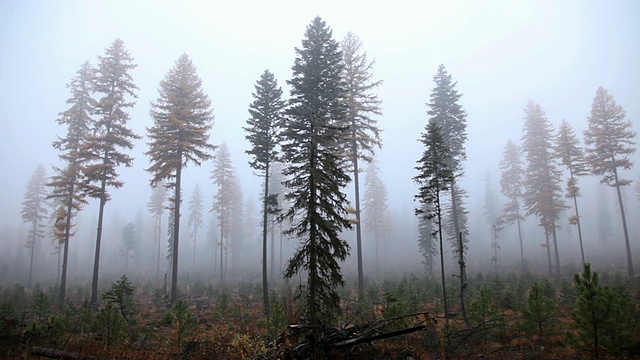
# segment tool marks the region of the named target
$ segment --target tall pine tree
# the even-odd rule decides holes
[[[160,83],[158,99],[151,104],[150,114],[154,121],[154,125],[146,130],[149,138],[149,150],[145,153],[149,158],[151,166],[148,170],[152,175],[151,185],[154,186],[164,180],[170,188],[175,190],[173,198],[173,253],[170,302],[175,303],[177,297],[178,261],[182,170],[190,162],[198,166],[212,157],[211,152],[216,148],[209,143],[209,132],[213,125],[213,118],[211,102],[202,88],[202,83],[191,60],[186,54],[182,54]]]
[[[346,82],[348,111],[345,125],[349,127],[347,157],[352,166],[354,186],[356,240],[357,263],[358,269],[358,291],[360,295],[364,291],[362,249],[362,238],[361,229],[362,221],[360,203],[359,160],[370,162],[374,153],[374,147],[381,147],[380,130],[373,116],[381,114],[381,102],[376,95],[372,93],[373,89],[381,84],[380,80],[376,81],[372,80],[372,73],[374,62],[368,61],[366,52],[361,50],[362,43],[360,39],[349,31],[341,43],[344,65],[343,75]]]
[[[292,79],[288,81],[291,96],[282,143],[283,158],[288,161],[284,174],[287,178],[283,185],[289,190],[284,198],[292,203],[285,216],[294,221],[286,233],[297,237],[302,242],[285,269],[285,276],[289,278],[302,271],[306,271],[307,277],[304,312],[307,320],[314,328],[314,337],[319,335],[318,325],[331,323],[339,308],[340,299],[335,287],[345,284],[338,261],[346,260],[349,250],[348,244],[340,235],[343,230],[352,228],[347,217],[347,199],[342,190],[350,180],[341,164],[341,147],[347,131],[343,126],[348,115],[347,90],[342,76],[344,68],[339,44],[332,38],[332,31],[319,16],[307,27],[301,48],[296,48],[296,58],[294,63]]]
[[[211,178],[218,189],[214,197],[212,210],[216,213],[217,220],[219,227],[220,241],[218,244],[220,248],[219,260],[220,278],[220,283],[223,284],[225,280],[225,255],[228,249],[231,233],[231,218],[234,195],[235,180],[234,176],[235,170],[232,164],[229,150],[226,143],[221,143],[213,160],[214,164],[214,168],[212,172]]]
[[[522,237],[521,222],[524,218],[520,211],[525,189],[524,182],[524,165],[521,160],[520,149],[512,140],[508,140],[503,152],[503,157],[499,165],[501,172],[500,184],[501,192],[508,200],[503,207],[503,212],[501,219],[505,225],[511,225],[515,222],[517,225],[520,250],[520,260],[522,270],[524,268],[524,262],[523,241]]]
[[[557,242],[556,223],[562,210],[566,208],[562,200],[560,183],[561,179],[561,174],[554,160],[552,126],[539,104],[529,101],[525,107],[525,113],[522,142],[522,150],[528,162],[525,174],[525,183],[524,204],[528,215],[534,214],[538,217],[540,226],[544,229],[545,233],[549,271],[550,276],[552,272],[551,257],[549,238],[553,242],[556,270],[556,274],[560,275],[560,265]]]
[[[377,165],[376,161],[371,161],[366,169],[364,186],[365,188],[363,203],[363,213],[365,232],[373,236],[375,251],[375,258],[376,270],[381,269],[379,257],[379,248],[385,245],[380,243],[384,243],[385,235],[388,230],[386,226],[386,214],[388,207],[388,192],[385,185],[379,176],[380,169]]]
[[[565,197],[572,199],[574,206],[574,215],[569,217],[569,223],[577,226],[578,232],[582,263],[583,267],[585,263],[585,259],[580,218],[577,199],[580,195],[580,190],[577,177],[582,176],[587,174],[587,165],[584,156],[584,152],[576,135],[569,123],[563,120],[561,124],[556,137],[555,152],[561,163],[569,172],[569,177],[567,180],[566,192]]]
[[[263,299],[265,315],[269,317],[269,303],[267,269],[267,230],[268,220],[267,201],[269,197],[269,183],[271,175],[271,167],[278,158],[277,146],[279,141],[279,133],[282,125],[285,103],[282,99],[282,90],[278,85],[274,75],[266,69],[255,86],[255,91],[252,95],[254,100],[249,107],[249,112],[251,116],[247,121],[247,126],[243,128],[247,133],[246,138],[253,147],[245,152],[254,158],[248,164],[254,169],[261,172],[265,179],[264,183],[262,224],[262,273]]]
[[[61,167],[53,167],[56,173],[48,185],[52,187],[49,197],[56,202],[56,212],[57,216],[55,221],[56,235],[59,245],[63,244],[62,263],[62,271],[60,279],[60,299],[64,301],[66,293],[66,283],[68,264],[69,241],[72,233],[73,218],[86,202],[82,182],[84,177],[83,166],[83,152],[86,140],[90,130],[91,118],[96,102],[92,96],[94,87],[95,71],[89,63],[85,62],[78,71],[76,75],[67,86],[71,92],[71,96],[66,103],[71,105],[67,110],[59,114],[56,123],[67,127],[67,134],[63,137],[59,137],[51,145],[60,152],[59,157],[64,163]]]
[[[633,166],[633,162],[628,156],[636,152],[635,143],[636,132],[632,130],[632,122],[626,119],[626,114],[623,108],[615,102],[614,98],[606,89],[599,87],[594,98],[590,115],[588,119],[588,129],[584,131],[587,160],[594,175],[603,176],[600,182],[616,188],[625,241],[629,276],[634,276],[633,263],[621,188],[629,184],[631,180],[620,178],[619,171],[623,169],[628,170]]]
[[[449,310],[447,298],[444,259],[443,236],[443,220],[444,216],[441,199],[442,193],[448,191],[455,178],[454,170],[451,166],[451,156],[448,144],[441,126],[436,119],[431,118],[420,139],[425,149],[415,168],[419,172],[413,179],[419,186],[418,193],[415,197],[422,205],[415,209],[415,214],[426,221],[433,221],[435,225],[431,236],[439,238],[439,246],[443,302],[445,317],[449,317]]]
[[[138,65],[133,64],[133,59],[126,49],[121,39],[116,39],[110,47],[106,49],[104,56],[97,57],[99,61],[96,73],[94,90],[99,97],[95,105],[93,113],[97,118],[91,122],[91,135],[87,136],[82,155],[86,161],[83,167],[85,178],[86,193],[91,197],[99,200],[99,210],[92,284],[91,304],[96,305],[97,301],[100,255],[105,203],[111,199],[107,187],[121,188],[124,183],[118,179],[117,167],[123,165],[127,167],[132,165],[133,159],[122,150],[131,150],[133,146],[133,140],[141,138],[126,126],[130,118],[127,110],[133,107],[135,103],[128,98],[137,98],[136,92],[137,88],[129,72]]]

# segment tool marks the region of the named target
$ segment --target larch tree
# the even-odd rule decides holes
[[[376,161],[372,161],[368,164],[365,173],[364,185],[365,189],[363,201],[363,208],[364,228],[366,233],[372,235],[374,241],[376,269],[380,269],[379,250],[379,246],[381,242],[383,243],[388,230],[385,225],[387,222],[386,215],[388,208],[388,191],[384,183],[379,176],[380,170]]]
[[[235,182],[234,174],[235,170],[232,164],[230,152],[226,143],[223,142],[219,147],[213,159],[214,166],[211,177],[215,186],[217,186],[217,191],[214,197],[212,209],[216,214],[217,221],[219,226],[219,234],[220,236],[218,246],[220,247],[219,262],[219,268],[220,272],[219,276],[221,285],[225,280],[225,264],[224,259],[227,252],[231,234],[231,221]]]
[[[283,114],[286,104],[282,97],[282,90],[278,85],[274,75],[266,69],[255,85],[255,91],[252,95],[254,100],[249,106],[250,117],[247,121],[247,126],[242,129],[247,132],[246,139],[250,142],[252,147],[245,152],[253,158],[248,164],[264,178],[264,185],[262,211],[262,272],[263,300],[265,315],[269,318],[269,302],[267,268],[268,216],[268,201],[272,166],[278,159],[278,150],[279,136],[283,119]]]
[[[619,174],[620,170],[628,170],[634,165],[629,156],[635,153],[635,141],[636,133],[632,128],[632,122],[626,119],[626,113],[622,107],[618,105],[612,95],[604,87],[599,87],[594,98],[590,115],[588,119],[588,128],[584,132],[586,158],[593,174],[598,176],[602,176],[601,183],[611,186],[616,188],[626,248],[628,271],[629,276],[634,277],[633,262],[622,194],[621,187],[630,184],[631,180],[621,178]]]
[[[133,64],[133,59],[126,49],[121,39],[116,39],[110,47],[106,49],[104,56],[99,56],[94,85],[94,90],[98,97],[93,113],[96,117],[91,123],[91,132],[86,138],[86,142],[82,148],[82,155],[85,160],[83,167],[86,194],[90,197],[99,199],[99,209],[92,283],[91,304],[96,305],[98,300],[98,285],[100,256],[105,204],[111,199],[107,187],[120,188],[125,184],[118,179],[117,168],[122,165],[129,167],[133,165],[133,158],[123,151],[133,149],[133,141],[140,138],[126,125],[130,119],[127,110],[133,107],[135,103],[129,98],[137,98],[136,92],[138,88],[134,83],[130,73],[137,65]]]
[[[458,102],[461,96],[456,89],[457,82],[452,81],[452,77],[446,70],[444,65],[440,65],[433,79],[435,85],[430,95],[428,115],[440,125],[445,141],[449,149],[448,155],[449,167],[453,173],[453,180],[448,188],[451,196],[446,208],[446,221],[443,225],[448,235],[447,237],[452,247],[457,250],[459,263],[464,263],[463,253],[467,246],[469,230],[467,225],[468,215],[464,205],[465,192],[456,181],[464,176],[463,164],[466,159],[466,152],[465,145],[467,138],[467,113]],[[466,274],[460,274],[462,283],[466,283]],[[459,239],[460,235],[463,239],[461,248]]]
[[[198,233],[203,226],[204,197],[199,185],[200,184],[196,184],[189,202],[189,214],[188,225],[191,231],[190,236],[193,243],[193,250],[192,269],[195,270],[197,247],[197,237]]]
[[[94,85],[95,72],[89,62],[85,62],[67,86],[70,90],[71,96],[67,101],[69,108],[60,114],[56,121],[59,125],[66,126],[67,131],[65,137],[58,137],[52,144],[53,148],[60,151],[59,157],[63,164],[59,167],[53,167],[56,175],[52,176],[48,185],[52,188],[49,198],[53,199],[56,204],[55,234],[59,245],[63,245],[62,254],[62,272],[60,278],[60,299],[64,301],[66,293],[66,284],[68,265],[69,241],[72,234],[73,218],[86,203],[83,187],[84,174],[82,165],[84,160],[82,154],[86,139],[89,133],[92,120],[91,116],[97,103],[92,96]]]
[[[340,269],[339,261],[344,261],[349,253],[349,244],[340,236],[343,230],[353,228],[346,216],[348,202],[342,190],[350,180],[340,160],[344,140],[348,130],[343,125],[348,115],[347,90],[343,77],[344,69],[342,54],[337,41],[332,38],[332,31],[320,17],[316,17],[307,27],[301,48],[296,48],[296,57],[292,68],[293,74],[288,83],[291,89],[282,146],[283,157],[288,162],[285,166],[283,184],[288,190],[284,198],[292,204],[283,217],[292,221],[292,226],[284,232],[299,239],[301,243],[291,258],[285,271],[285,277],[290,278],[304,271],[307,277],[304,299],[304,314],[307,322],[314,328],[313,335],[317,340],[321,325],[332,323],[339,309],[340,297],[335,287],[344,285],[344,279]]]
[[[577,177],[587,175],[588,171],[583,149],[580,146],[580,142],[570,124],[565,120],[563,120],[558,130],[555,141],[555,153],[561,164],[568,170],[569,174],[566,185],[566,198],[572,199],[574,207],[574,215],[569,217],[569,224],[577,226],[580,249],[581,253],[582,265],[585,266],[585,259],[579,211],[577,199],[581,195]]]
[[[447,298],[444,258],[443,235],[443,222],[444,214],[441,201],[442,194],[447,191],[455,179],[454,170],[451,166],[451,156],[448,143],[445,138],[442,126],[436,119],[431,118],[420,138],[421,142],[424,146],[424,151],[415,168],[419,173],[412,178],[419,188],[418,193],[415,197],[421,205],[415,209],[415,214],[422,219],[433,222],[433,230],[430,235],[438,239],[439,243],[440,262],[444,312],[447,319],[449,315],[449,310]]]
[[[152,187],[152,193],[150,199],[147,204],[148,211],[150,212],[155,219],[156,223],[155,229],[157,248],[156,279],[159,279],[160,269],[162,229],[162,218],[165,208],[165,201],[167,197],[167,190],[162,180]]]
[[[521,224],[524,218],[520,211],[525,189],[524,179],[525,175],[524,165],[521,158],[520,147],[511,140],[508,140],[503,151],[503,156],[500,162],[499,167],[501,171],[500,184],[501,193],[507,198],[507,202],[504,204],[501,219],[504,225],[508,225],[517,224],[519,245],[520,245],[520,258],[521,268],[524,268],[524,257]]]
[[[562,200],[561,179],[561,173],[556,164],[553,149],[553,143],[554,139],[552,126],[539,104],[529,101],[524,109],[525,113],[522,140],[522,150],[527,161],[524,180],[525,188],[523,200],[528,215],[535,214],[539,220],[539,224],[545,231],[549,275],[552,275],[551,253],[549,239],[551,239],[554,248],[556,275],[560,276],[560,264],[557,241],[557,222],[560,212],[566,208]]]
[[[46,186],[47,176],[44,166],[40,164],[36,168],[31,177],[27,185],[22,206],[21,217],[22,221],[31,225],[26,246],[30,251],[29,273],[28,278],[27,287],[31,288],[34,259],[38,239],[44,237],[44,226],[43,221],[47,216],[48,210],[46,204],[46,200],[48,191]]]
[[[182,54],[160,83],[158,91],[159,95],[158,99],[151,103],[150,114],[155,124],[147,130],[149,150],[145,153],[149,158],[151,165],[147,170],[152,174],[151,185],[156,185],[163,181],[174,190],[172,211],[174,219],[173,253],[170,300],[172,304],[177,300],[178,262],[182,170],[190,163],[200,166],[204,162],[212,157],[211,152],[215,150],[215,146],[209,144],[209,132],[213,125],[213,110],[211,106],[211,102],[202,87],[202,81],[198,75],[196,69],[188,55]]]
[[[364,292],[364,281],[362,253],[362,222],[360,201],[359,160],[366,162],[371,162],[375,147],[381,148],[380,130],[374,117],[381,115],[381,102],[373,90],[383,82],[381,80],[373,81],[373,72],[374,61],[368,61],[366,52],[361,49],[362,43],[359,37],[349,31],[341,43],[344,64],[343,77],[346,82],[348,109],[345,125],[349,127],[347,147],[347,158],[352,168],[354,187],[356,246],[358,273],[357,283],[359,295]]]

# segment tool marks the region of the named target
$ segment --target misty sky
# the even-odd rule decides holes
[[[181,1],[34,1],[4,0],[0,4],[0,184],[0,229],[15,228],[20,221],[20,208],[26,184],[37,165],[42,163],[52,175],[51,165],[59,162],[50,142],[67,131],[55,123],[58,113],[67,109],[66,100],[70,95],[65,86],[86,59],[94,63],[115,38],[121,38],[139,66],[131,74],[140,89],[136,107],[132,110],[130,126],[141,136],[150,125],[149,102],[157,98],[157,86],[182,52],[191,56],[214,107],[215,121],[210,141],[215,144],[227,141],[242,181],[245,196],[259,198],[259,179],[253,176],[244,153],[249,145],[241,128],[245,124],[255,82],[266,68],[272,71],[288,97],[287,79],[306,26],[319,14],[333,30],[334,39],[341,40],[349,30],[359,36],[370,59],[375,59],[374,78],[385,81],[377,90],[384,113],[379,119],[384,145],[379,157],[392,208],[410,214],[416,189],[410,178],[415,175],[414,165],[422,150],[417,138],[427,122],[426,107],[437,67],[442,62],[458,84],[462,106],[468,113],[467,175],[463,183],[469,192],[471,203],[483,199],[485,172],[489,169],[498,180],[497,165],[507,139],[520,140],[524,105],[530,99],[539,103],[555,126],[564,118],[571,122],[581,136],[598,85],[607,88],[626,111],[637,132],[640,115],[640,1],[489,1],[389,2],[236,2],[232,3]],[[136,143],[134,168],[119,170],[126,185],[120,190],[111,190],[113,201],[107,204],[107,217],[114,208],[126,216],[144,208],[149,196],[146,151],[146,138]],[[198,169],[191,167],[184,173],[184,191],[188,197],[197,181],[204,190],[209,208],[213,187],[209,178],[211,162]],[[93,203],[82,212],[92,218],[98,207]],[[630,178],[640,179],[638,167],[627,174]],[[478,214],[478,206],[471,205],[471,223]]]

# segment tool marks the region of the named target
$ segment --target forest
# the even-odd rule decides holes
[[[437,359],[636,358],[640,352],[640,278],[636,274],[640,181],[633,181],[637,134],[633,120],[604,85],[592,89],[591,107],[584,109],[586,119],[553,121],[535,99],[523,102],[510,125],[519,135],[498,144],[501,156],[482,158],[489,164],[482,175],[469,159],[481,151],[469,144],[502,142],[488,128],[480,139],[467,129],[475,115],[467,110],[457,77],[444,63],[434,68],[423,103],[420,131],[401,141],[418,145],[385,150],[411,160],[412,168],[399,171],[380,157],[387,129],[380,126],[385,115],[376,61],[367,55],[363,41],[352,31],[337,39],[330,24],[317,15],[307,26],[291,54],[290,78],[280,79],[268,68],[255,79],[243,117],[232,122],[243,138],[222,134],[222,141],[211,141],[218,126],[217,107],[200,74],[207,61],[182,52],[160,80],[148,105],[147,122],[142,132],[135,123],[143,91],[134,76],[140,65],[121,37],[114,40],[90,61],[72,60],[81,64],[66,84],[66,100],[60,104],[49,148],[57,157],[56,162],[36,165],[20,192],[20,226],[3,232],[4,251],[0,256],[0,357],[11,359]],[[124,199],[116,197],[133,181],[124,174],[129,168],[144,170],[146,178],[133,178],[141,192]],[[396,205],[403,192],[391,191],[389,178],[411,184],[408,206]],[[240,163],[234,151],[240,142],[247,162]]]

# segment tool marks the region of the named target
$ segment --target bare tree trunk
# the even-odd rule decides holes
[[[464,323],[465,321],[466,326],[469,326],[469,321],[466,310],[465,301],[465,293],[467,285],[466,272],[466,264],[464,259],[464,255],[463,236],[462,232],[459,232],[459,243],[460,259],[459,263],[460,267],[460,299],[461,309],[463,317]]]
[[[548,276],[551,277],[552,275],[552,269],[551,254],[551,250],[550,248],[551,246],[549,242],[549,234],[545,229],[545,237],[546,241],[545,246],[547,251],[548,267]]]
[[[174,304],[177,299],[178,275],[178,263],[179,241],[180,217],[181,193],[181,186],[182,154],[180,149],[177,157],[181,160],[177,163],[179,164],[176,170],[176,179],[175,190],[176,188],[174,203],[173,246],[172,257],[171,290],[170,303]]]
[[[159,280],[160,258],[161,258],[160,253],[161,255],[161,231],[162,227],[161,225],[162,213],[158,214],[158,225],[156,230],[157,232],[157,241],[158,245],[157,250],[157,258],[156,275],[156,279]]]
[[[354,181],[355,197],[356,239],[357,255],[358,277],[357,281],[358,295],[361,298],[364,291],[363,266],[362,251],[361,217],[359,184],[359,174],[357,150],[356,133],[355,126],[352,132],[353,137],[352,144],[352,157],[354,169]]]
[[[37,222],[38,214],[36,210],[36,218],[33,223],[33,228],[31,248],[30,255],[30,262],[28,280],[28,284],[27,288],[31,289],[32,278],[32,274],[34,258],[34,254],[35,248],[37,227],[38,221]]]
[[[263,201],[263,218],[262,259],[262,275],[263,295],[263,299],[265,315],[269,320],[270,309],[269,302],[268,289],[267,266],[267,245],[268,217],[268,210],[267,201],[268,197],[269,175],[269,164],[266,165],[265,176],[264,194]]]
[[[66,284],[68,261],[68,252],[69,248],[70,232],[72,216],[73,202],[74,184],[75,180],[74,178],[70,185],[69,198],[67,205],[66,222],[65,228],[64,247],[62,266],[62,274],[60,280],[60,300],[64,302],[66,293]]]
[[[99,279],[99,267],[101,244],[102,232],[104,213],[104,209],[106,202],[106,180],[104,180],[105,175],[103,173],[103,178],[101,186],[101,192],[99,210],[96,244],[94,262],[93,275],[92,282],[91,305],[96,306],[97,304],[98,283]]]
[[[553,228],[552,232],[554,248],[555,259],[556,271],[556,276],[560,278],[560,266],[558,249],[557,240],[557,232],[555,222],[553,224]]]
[[[634,272],[632,256],[630,246],[629,237],[626,219],[623,202],[619,181],[618,179],[617,168],[614,168],[614,172],[616,188],[619,204],[623,229],[625,240],[626,251],[627,255],[628,269],[628,277],[634,277]]]

